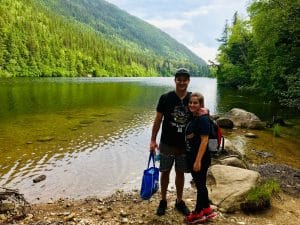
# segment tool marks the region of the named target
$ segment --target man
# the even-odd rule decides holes
[[[161,200],[157,210],[157,215],[161,216],[164,215],[167,207],[167,190],[169,182],[169,178],[170,172],[175,161],[175,183],[177,195],[175,206],[176,209],[184,215],[188,215],[190,211],[189,210],[182,199],[184,183],[184,172],[187,172],[185,149],[185,139],[184,135],[189,116],[188,109],[188,102],[190,93],[186,91],[190,81],[190,74],[188,70],[184,68],[181,68],[175,71],[175,77],[174,81],[176,86],[175,90],[164,94],[160,97],[156,110],[157,111],[152,130],[150,146],[150,151],[153,153],[158,146],[156,140],[157,135],[162,122],[162,129],[159,147],[160,153],[160,167],[161,177],[160,181],[161,185]]]

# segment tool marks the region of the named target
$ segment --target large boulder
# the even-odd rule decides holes
[[[233,120],[231,120],[227,118],[221,117],[216,120],[218,125],[222,128],[231,129],[235,126],[234,125],[232,121]]]
[[[228,156],[221,158],[218,160],[218,164],[223,165],[237,167],[245,169],[248,169],[248,167],[246,163],[242,160],[235,156]]]
[[[245,144],[241,138],[236,138],[232,140],[225,138],[224,145],[224,150],[227,156],[228,155],[234,155],[240,157],[238,158],[242,158],[244,155],[244,149]]]
[[[224,115],[224,117],[229,119],[233,122],[234,126],[249,129],[263,129],[266,127],[266,123],[261,121],[256,115],[252,113],[242,109],[236,108],[234,108],[232,109]]]
[[[210,199],[214,205],[216,205],[221,212],[232,212],[236,211],[240,209],[240,204],[244,202],[246,194],[250,191],[251,188],[256,187],[260,179],[260,175],[258,172],[250,170],[229,166],[221,165],[212,165],[209,170],[207,183],[209,194]]]

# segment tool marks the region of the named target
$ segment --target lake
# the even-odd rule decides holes
[[[174,89],[174,78],[21,78],[19,79],[0,79],[0,186],[19,189],[30,202],[45,201],[62,197],[80,198],[93,195],[106,196],[118,189],[128,190],[139,187],[143,170],[146,166],[152,124],[155,114],[155,109],[159,96],[163,93]],[[223,113],[235,107],[242,108],[255,113],[263,120],[269,120],[274,114],[288,118],[298,117],[297,112],[285,109],[265,101],[254,94],[241,94],[235,91],[218,88],[216,80],[211,78],[191,78],[189,91],[200,91],[205,97],[205,104],[212,114]],[[38,183],[33,183],[33,178],[43,174],[47,176],[46,180]],[[289,148],[294,149],[296,145]]]

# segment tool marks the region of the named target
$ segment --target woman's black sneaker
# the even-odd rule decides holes
[[[179,202],[178,203],[176,199],[175,207],[177,210],[185,216],[189,215],[190,213],[190,211],[187,206],[186,206],[184,201],[182,200]]]
[[[161,200],[157,209],[156,215],[157,214],[159,216],[160,216],[164,215],[167,207],[167,201],[165,200]]]

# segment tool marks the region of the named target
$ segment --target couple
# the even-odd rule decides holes
[[[150,146],[150,151],[155,152],[158,147],[161,154],[160,156],[161,188],[161,199],[156,213],[160,216],[164,215],[167,208],[167,191],[169,180],[169,174],[175,161],[175,183],[177,195],[175,206],[177,210],[186,216],[186,221],[190,223],[201,221],[213,214],[213,210],[209,204],[208,193],[206,185],[206,177],[208,168],[211,162],[210,153],[206,150],[207,146],[209,131],[209,122],[208,113],[204,106],[204,99],[202,94],[186,92],[190,81],[190,74],[188,70],[184,68],[179,68],[175,74],[175,90],[162,95],[159,100],[156,110],[157,111],[152,130]],[[195,210],[191,213],[183,200],[184,176],[184,172],[190,172],[197,187],[197,200]],[[157,146],[156,138],[162,122],[162,129],[159,147]],[[208,115],[199,117],[204,114]]]

